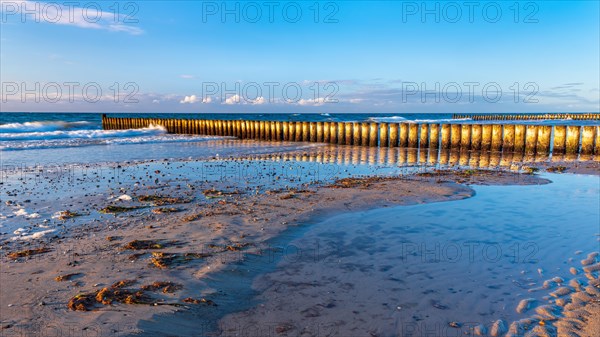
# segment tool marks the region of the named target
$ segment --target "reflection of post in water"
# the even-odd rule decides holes
[[[417,159],[418,149],[414,148],[407,148],[406,159],[406,163],[410,165],[413,165],[417,163]]]
[[[434,166],[438,163],[439,157],[439,153],[438,149],[430,149],[432,148],[428,149],[428,163],[430,166]]]
[[[428,153],[427,149],[420,149],[419,152],[419,164],[425,164],[427,163],[427,159]]]
[[[459,162],[460,155],[460,151],[458,150],[451,149],[450,151],[450,155],[448,163],[450,166],[454,166],[458,164]]]
[[[378,163],[381,165],[385,165],[387,162],[387,157],[389,149],[390,148],[384,147],[380,147],[378,153]]]
[[[502,152],[501,157],[500,163],[499,165],[504,168],[508,168],[511,166],[513,159],[513,153],[509,152]]]
[[[396,148],[390,148],[388,149],[387,158],[387,164],[392,165],[396,164],[398,159],[398,149]]]
[[[398,151],[398,158],[397,162],[399,166],[402,166],[406,164],[407,162],[407,148],[400,148]]]
[[[459,149],[459,165],[463,166],[467,166],[469,165],[470,151],[469,151],[465,149],[461,149],[460,151]]]
[[[450,151],[449,149],[442,149],[440,150],[439,159],[439,164],[442,165],[448,165],[449,161]]]
[[[479,151],[470,151],[470,156],[469,160],[468,165],[473,168],[478,167],[481,154],[481,152]]]
[[[481,168],[485,168],[489,167],[490,163],[490,152],[486,151],[484,152],[480,152],[479,161],[479,167]]]
[[[499,166],[500,161],[502,153],[500,152],[490,152],[489,167],[495,167]]]

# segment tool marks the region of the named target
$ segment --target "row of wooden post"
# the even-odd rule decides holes
[[[481,151],[498,151],[546,154],[552,152],[558,154],[600,154],[600,126],[586,126],[498,124],[401,123],[349,122],[297,122],[237,120],[164,119],[138,118],[117,118],[103,116],[103,129],[125,129],[144,128],[154,125],[163,126],[169,133],[229,136],[245,139],[254,139],[272,141],[289,141],[320,142],[347,145],[417,148],[463,149]]]
[[[492,115],[476,114],[467,115],[459,114],[454,114],[452,119],[469,119],[477,121],[506,120],[558,120],[562,119],[581,120],[600,120],[600,114],[596,113],[582,113],[578,114],[562,113],[556,114],[496,114]]]

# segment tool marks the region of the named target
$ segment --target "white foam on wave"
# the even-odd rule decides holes
[[[62,130],[78,129],[92,125],[92,123],[87,121],[63,122],[65,121],[34,121],[36,122],[14,123],[0,124],[0,134],[11,133],[21,133],[44,132],[48,132]]]
[[[165,134],[166,130],[164,127],[151,125],[150,127],[141,129],[115,130],[82,130],[64,131],[64,130],[40,132],[28,132],[6,133],[0,133],[0,141],[14,141],[41,140],[64,139],[73,139],[78,138],[82,139],[103,138],[130,137],[148,136]]]

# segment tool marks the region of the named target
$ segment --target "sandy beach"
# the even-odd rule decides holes
[[[321,336],[325,330],[339,336],[390,335],[420,335],[412,321],[398,321],[394,314],[415,304],[388,303],[394,294],[380,290],[397,288],[392,283],[371,288],[369,278],[361,274],[373,268],[388,272],[392,267],[370,261],[370,249],[378,250],[372,241],[351,241],[357,252],[338,252],[325,242],[315,247],[317,240],[293,241],[283,246],[272,243],[287,232],[310,234],[311,227],[341,214],[359,214],[364,211],[440,203],[450,205],[454,202],[474,198],[475,192],[471,186],[552,185],[551,181],[533,174],[493,170],[464,169],[415,171],[407,174],[368,175],[359,167],[341,166],[342,170],[321,180],[308,176],[272,176],[267,173],[258,173],[244,183],[221,180],[189,181],[199,168],[191,162],[151,162],[137,164],[132,179],[115,186],[110,182],[96,190],[81,194],[90,181],[74,182],[72,191],[62,192],[56,181],[39,181],[26,193],[13,193],[3,206],[34,215],[37,207],[54,216],[57,227],[46,230],[43,225],[14,232],[20,235],[3,238],[1,281],[3,285],[0,300],[3,335],[63,333],[68,330],[76,335],[91,332],[104,336],[136,334],[189,336],[198,335],[247,335],[251,333],[282,335]],[[220,288],[218,275],[231,272],[230,267],[247,265],[254,270],[242,279],[232,278]],[[352,266],[324,263],[340,254],[354,256]],[[455,315],[457,322],[443,320],[443,327],[456,323],[455,329],[473,331]],[[265,169],[270,161],[230,161]],[[428,300],[424,304],[444,311],[449,304]],[[585,274],[592,288],[597,270]],[[597,163],[571,165],[568,169],[577,170]],[[39,192],[55,189],[55,196]],[[211,161],[216,166],[229,161]],[[490,325],[481,335],[494,330]],[[260,263],[253,262],[252,257],[260,257]],[[597,266],[593,256],[589,266]],[[512,326],[506,320],[506,332]],[[582,322],[589,319],[580,313]]]

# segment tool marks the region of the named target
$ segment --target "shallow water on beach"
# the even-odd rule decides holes
[[[478,324],[490,327],[493,321],[500,319],[509,322],[526,317],[532,312],[518,314],[515,309],[521,299],[534,298],[543,303],[551,290],[529,291],[541,286],[544,281],[557,276],[567,280],[573,277],[569,272],[570,267],[580,267],[579,261],[586,257],[575,251],[591,252],[599,249],[600,218],[599,177],[572,175],[547,175],[554,183],[535,186],[475,186],[476,196],[464,200],[412,206],[403,206],[337,215],[314,225],[300,237],[289,244],[309,252],[319,249],[319,258],[308,261],[283,260],[275,273],[258,278],[254,285],[267,293],[257,298],[266,303],[271,320],[318,326],[334,323],[337,335],[351,336],[355,331],[372,332],[382,336],[423,336],[434,331],[436,336],[452,336],[470,332],[468,328]],[[288,295],[278,293],[281,285],[300,281],[313,287],[292,286],[284,288]],[[322,303],[336,303],[331,309],[324,308]],[[449,327],[449,322],[459,322],[460,328]]]
[[[598,176],[543,174],[554,182],[546,185],[518,186],[474,186],[475,197],[457,201],[385,208],[340,214],[286,230],[282,235],[265,244],[270,248],[279,247],[278,253],[243,259],[207,280],[208,286],[221,290],[217,295],[221,305],[208,313],[206,309],[164,316],[139,324],[148,333],[158,332],[163,321],[185,325],[184,331],[195,328],[202,335],[212,335],[219,329],[222,336],[246,336],[273,335],[276,328],[284,326],[288,335],[341,336],[363,336],[369,333],[379,336],[449,336],[472,335],[471,327],[481,324],[489,330],[494,320],[503,319],[508,323],[531,315],[532,311],[517,313],[516,308],[520,300],[534,297],[539,305],[547,302],[549,290],[534,290],[555,276],[570,280],[569,267],[579,267],[586,253],[599,250],[600,220],[600,182]],[[225,316],[251,309],[241,316]],[[458,328],[448,326],[450,322],[460,323]]]

